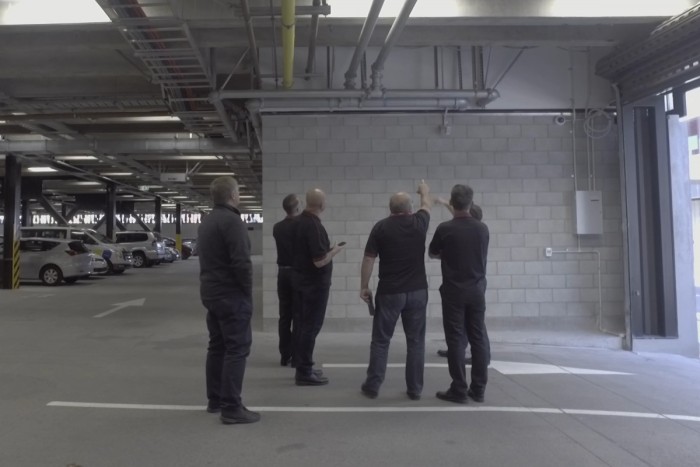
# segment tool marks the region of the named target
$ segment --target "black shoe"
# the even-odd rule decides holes
[[[361,387],[361,391],[364,396],[370,399],[376,399],[378,395],[378,391],[367,388],[365,384],[364,383]]]
[[[293,358],[289,357],[282,356],[280,360],[280,365],[285,367],[289,365],[292,359]]]
[[[465,357],[465,365],[472,365],[472,357]]]
[[[323,376],[323,370],[321,369],[312,369],[312,374],[319,377]]]
[[[473,389],[469,389],[466,395],[474,401],[479,403],[483,403],[484,401],[484,395],[478,395],[471,390]]]
[[[313,371],[310,375],[302,375],[296,374],[295,381],[297,386],[316,386],[325,385],[329,383],[329,379],[324,376],[315,374]]]
[[[439,391],[436,393],[436,397],[442,400],[456,403],[465,404],[467,403],[467,396],[463,396],[455,393],[451,390],[445,391]]]
[[[421,399],[421,395],[419,394],[414,393],[410,392],[407,392],[407,396],[410,397],[408,398],[414,401],[417,401]]]
[[[254,423],[259,421],[261,417],[259,413],[251,411],[243,406],[239,408],[231,411],[223,410],[220,419],[223,424],[241,424]]]
[[[438,356],[446,358],[448,355],[448,351],[443,349],[439,349],[437,352]]]
[[[207,412],[213,414],[218,413],[221,411],[220,404],[216,402],[209,402],[206,409]]]

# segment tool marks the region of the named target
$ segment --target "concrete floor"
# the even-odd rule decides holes
[[[262,412],[262,422],[246,426],[222,426],[216,416],[204,413],[203,371],[206,342],[203,310],[198,300],[197,260],[192,260],[56,288],[28,285],[17,291],[0,291],[0,466],[59,466],[106,467],[145,466],[417,466],[430,465],[537,466],[697,466],[700,462],[700,361],[675,356],[638,354],[604,348],[509,344],[508,340],[543,343],[525,332],[494,333],[493,361],[485,404],[456,405],[436,400],[434,393],[447,387],[449,380],[445,362],[434,353],[445,344],[436,328],[426,344],[426,380],[423,400],[415,402],[406,399],[401,367],[390,368],[378,399],[368,401],[359,392],[368,355],[369,334],[320,334],[316,358],[332,381],[329,386],[306,388],[294,386],[292,369],[279,367],[275,334],[256,332],[244,389],[245,404]],[[405,346],[398,334],[391,350],[390,362],[401,364]],[[118,304],[145,297],[144,305],[119,308]],[[115,311],[99,319],[93,316],[109,311]],[[591,370],[607,371],[613,374],[596,374]]]

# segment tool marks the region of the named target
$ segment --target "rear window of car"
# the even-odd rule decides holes
[[[66,230],[62,229],[21,229],[21,236],[24,237],[47,238],[53,238],[66,239]]]
[[[148,235],[145,233],[135,233],[117,232],[117,242],[122,243],[143,242],[148,241]]]

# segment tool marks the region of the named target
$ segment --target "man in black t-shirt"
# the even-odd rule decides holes
[[[293,284],[293,262],[296,223],[295,219],[300,212],[300,203],[296,194],[290,194],[284,198],[282,205],[286,213],[286,218],[275,224],[273,228],[273,236],[276,242],[278,271],[277,284],[277,289],[279,304],[279,316],[278,327],[280,360],[281,366],[287,366],[293,359],[293,337],[298,331],[298,312],[295,312],[296,294]]]
[[[425,243],[430,217],[429,185],[422,181],[418,188],[421,199],[421,207],[417,213],[412,214],[411,197],[406,193],[395,193],[390,200],[390,216],[378,222],[372,230],[367,242],[361,269],[361,298],[369,303],[372,299],[369,283],[375,260],[379,256],[379,282],[376,295],[376,309],[374,314],[369,364],[366,379],[361,388],[362,393],[369,398],[376,398],[385,376],[390,341],[399,317],[401,316],[407,343],[406,371],[405,375],[408,395],[412,400],[420,399],[423,386],[424,358],[426,321],[426,309],[428,297],[425,267]]]
[[[467,396],[478,402],[483,402],[488,376],[488,340],[484,323],[485,307],[486,273],[489,233],[487,226],[473,218],[469,212],[473,202],[473,189],[464,185],[455,185],[451,193],[450,204],[454,210],[454,218],[439,225],[429,246],[429,257],[441,259],[443,282],[440,288],[443,312],[443,324],[448,350],[448,365],[452,383],[448,390],[439,392],[435,395],[442,400],[460,403],[467,403]],[[471,385],[466,384],[465,353],[467,338],[472,347]]]
[[[327,233],[318,216],[325,210],[325,193],[319,189],[313,189],[306,193],[306,208],[297,218],[294,263],[295,281],[300,301],[300,330],[298,335],[294,354],[296,361],[295,383],[300,386],[314,386],[328,384],[329,380],[318,370],[313,369],[313,354],[316,338],[323,324],[328,300],[333,266],[331,259],[342,250],[342,246],[336,245],[331,246]]]

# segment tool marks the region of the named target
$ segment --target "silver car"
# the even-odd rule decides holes
[[[40,280],[44,285],[51,286],[59,285],[63,280],[67,283],[75,283],[79,278],[88,277],[92,271],[92,259],[89,252],[82,242],[70,240],[42,238],[21,238],[20,243],[20,280]]]

